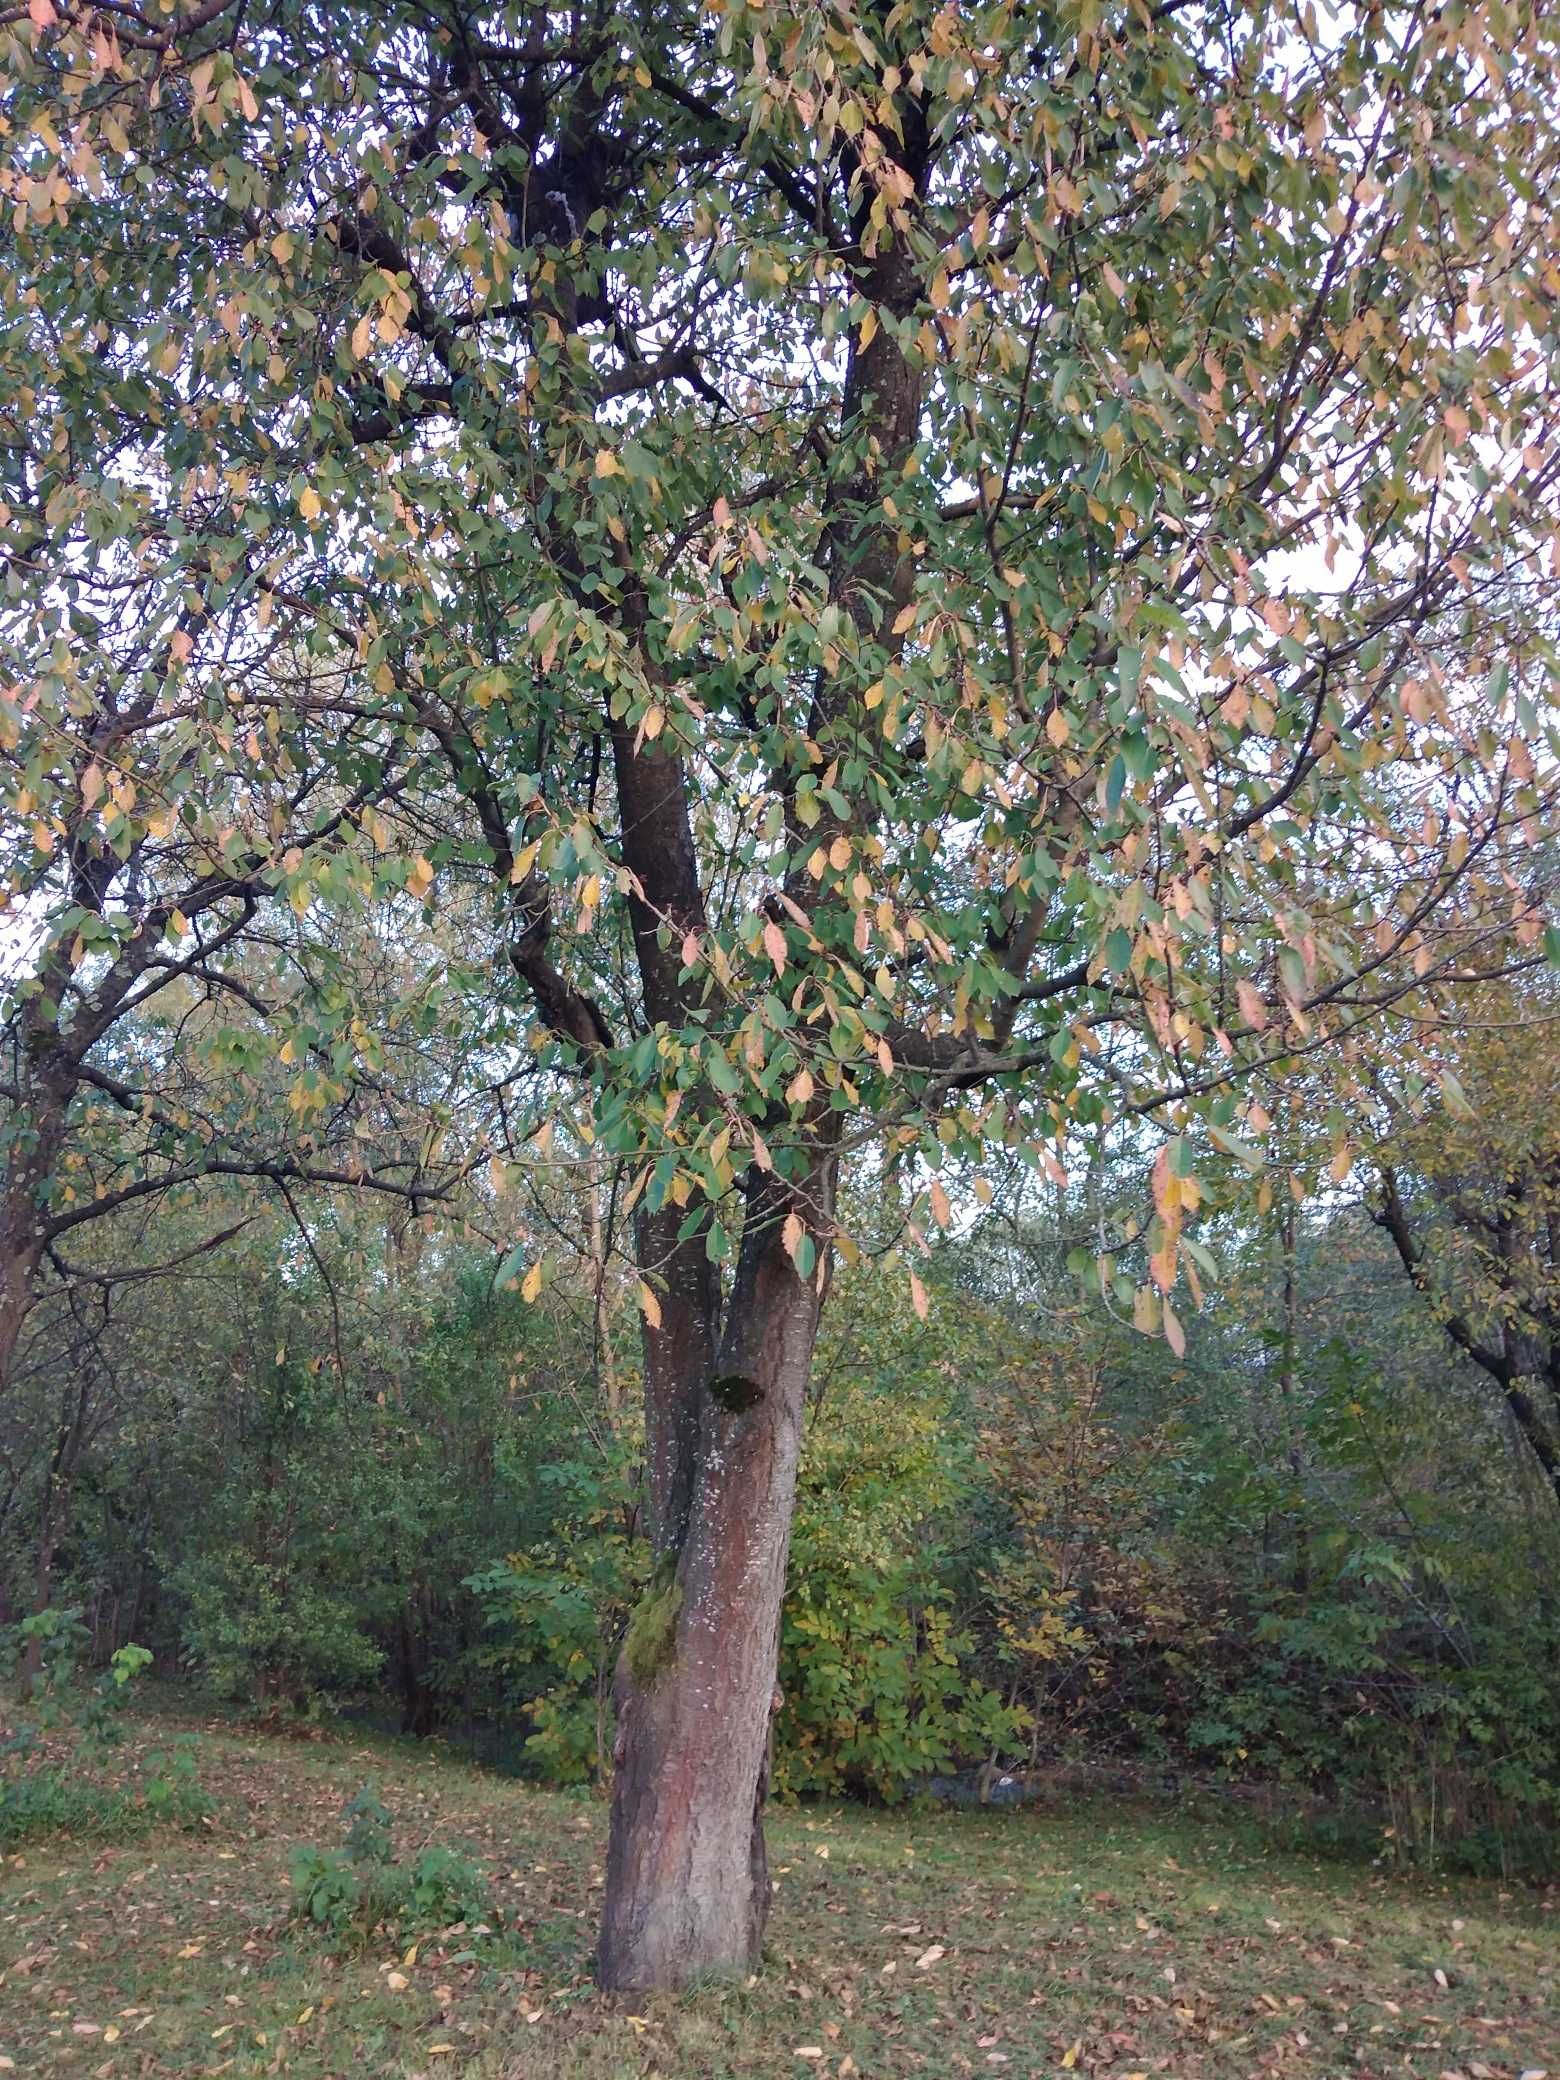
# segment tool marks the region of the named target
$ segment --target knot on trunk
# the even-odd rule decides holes
[[[730,1372],[712,1379],[709,1390],[712,1397],[723,1410],[732,1413],[742,1413],[757,1405],[763,1398],[763,1388],[756,1380],[739,1372]]]

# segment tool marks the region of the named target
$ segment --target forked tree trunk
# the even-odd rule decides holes
[[[618,1732],[604,1916],[596,1966],[602,1986],[623,1991],[683,1985],[702,1977],[750,1972],[759,1962],[770,1891],[762,1824],[782,1606],[806,1392],[820,1315],[814,1283],[799,1278],[780,1241],[782,1193],[757,1183],[750,1196],[747,1236],[728,1310],[729,1329],[713,1371],[693,1383],[698,1425],[685,1530],[642,1609],[651,1622],[632,1630],[617,1679]]]

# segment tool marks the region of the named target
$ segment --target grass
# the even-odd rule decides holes
[[[770,1836],[776,1893],[767,1967],[755,1983],[676,1997],[608,2001],[591,1988],[588,1960],[602,1884],[603,1808],[485,1775],[426,1748],[336,1736],[297,1741],[214,1728],[201,1731],[202,1774],[216,1813],[194,1833],[161,1827],[128,1840],[39,1841],[0,1862],[0,2073],[160,2076],[224,2074],[499,2080],[798,2075],[1173,2075],[1178,2080],[1351,2075],[1506,2080],[1547,2067],[1560,2079],[1560,1892],[1397,1875],[1276,1852],[1245,1819],[1185,1817],[1171,1808],[1071,1801],[1054,1812],[902,1814],[836,1808],[776,1812]],[[372,1775],[395,1816],[399,1855],[434,1841],[471,1854],[490,1878],[499,1915],[493,1933],[450,1932],[397,1953],[387,1943],[341,1954],[289,1919],[287,1860],[298,1842],[339,1843],[342,1802]],[[135,1725],[118,1766],[168,1742],[167,1723]]]

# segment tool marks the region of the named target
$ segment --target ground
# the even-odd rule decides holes
[[[203,1779],[218,1801],[214,1819],[191,1834],[165,1824],[121,1841],[36,1841],[0,1862],[0,2073],[123,2076],[228,2074],[494,2080],[793,2075],[1173,2075],[1177,2079],[1417,2075],[1427,2080],[1508,2080],[1560,2065],[1560,1890],[1403,1874],[1279,1853],[1251,1820],[1218,1810],[1080,1802],[1018,1812],[882,1813],[836,1808],[776,1812],[770,1837],[776,1889],[768,1965],[754,1983],[676,1997],[606,2000],[590,1987],[588,1960],[602,1882],[604,1808],[483,1774],[433,1750],[338,1736],[297,1739],[208,1728],[200,1734]],[[475,1855],[493,1882],[496,1927],[343,1954],[289,1919],[288,1858],[297,1842],[339,1843],[342,1802],[371,1776],[394,1813],[403,1854],[435,1841]],[[169,1728],[138,1723],[123,1754],[128,1763]]]

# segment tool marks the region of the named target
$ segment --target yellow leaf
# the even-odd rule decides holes
[[[304,518],[311,522],[320,516],[322,509],[321,501],[316,490],[310,485],[298,497],[298,508]]]
[[[951,1220],[951,1207],[948,1195],[940,1181],[934,1179],[930,1188],[930,1198],[933,1216],[939,1226],[946,1228]]]
[[[1186,1340],[1184,1330],[1168,1299],[1164,1299],[1162,1307],[1162,1320],[1165,1337],[1175,1355],[1183,1358],[1186,1350]]]
[[[607,447],[597,452],[595,459],[595,474],[601,478],[607,478],[624,473],[616,453]]]
[[[640,1280],[638,1284],[638,1296],[640,1307],[650,1327],[659,1329],[662,1325],[662,1310],[657,1296],[647,1282]]]
[[[923,1283],[913,1270],[910,1274],[910,1285],[913,1308],[917,1318],[923,1322],[927,1320],[929,1309],[929,1302]],[[942,1954],[940,1950],[928,1960],[934,1962]],[[918,1964],[924,1964],[928,1959],[917,1959]]]
[[[538,1296],[542,1285],[542,1269],[540,1261],[536,1261],[528,1270],[522,1282],[521,1289],[522,1298],[527,1304],[534,1303]]]
[[[857,343],[857,350],[862,353],[869,347],[878,329],[878,319],[876,309],[869,307],[858,328]]]
[[[1081,2038],[1074,2041],[1063,2055],[1060,2062],[1063,2068],[1070,2070],[1076,2066],[1081,2049]]]

